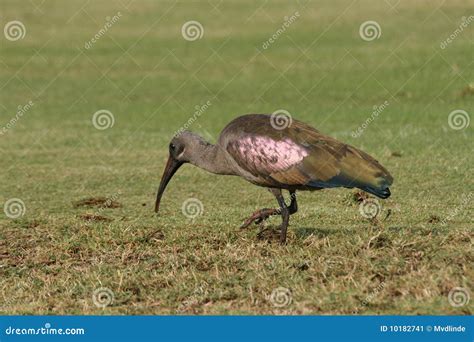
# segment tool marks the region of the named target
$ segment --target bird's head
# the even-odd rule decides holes
[[[178,169],[185,163],[193,162],[193,160],[201,149],[203,145],[209,145],[201,136],[189,131],[183,131],[180,133],[175,135],[169,144],[169,155],[158,190],[155,206],[155,212],[158,213],[161,199],[167,185]]]

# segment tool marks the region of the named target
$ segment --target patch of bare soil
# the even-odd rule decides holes
[[[86,198],[79,201],[73,203],[73,204],[75,208],[84,207],[93,207],[112,208],[117,208],[122,207],[122,204],[116,201],[109,198],[103,197],[89,197],[91,198]]]
[[[93,214],[83,214],[79,215],[80,218],[86,221],[104,222],[108,222],[112,221],[112,219],[104,216]]]

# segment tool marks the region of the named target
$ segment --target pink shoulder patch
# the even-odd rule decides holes
[[[233,142],[231,146],[232,150],[238,153],[238,160],[236,160],[240,166],[250,171],[256,171],[256,173],[263,175],[268,175],[275,172],[284,171],[301,162],[309,153],[305,148],[299,145],[288,138],[278,141],[276,141],[269,137],[259,136],[247,136]]]

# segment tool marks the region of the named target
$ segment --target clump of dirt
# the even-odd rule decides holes
[[[429,219],[428,218],[428,223],[437,223],[441,221],[440,217],[435,215],[431,215]]]
[[[122,207],[122,204],[112,199],[104,197],[89,197],[91,198],[86,198],[78,201],[74,203],[73,204],[75,208],[84,207],[92,207],[113,208],[117,208]]]
[[[366,192],[361,191],[357,191],[352,194],[352,201],[356,203],[360,203],[365,201],[366,200],[370,197]]]
[[[304,261],[303,262],[295,263],[294,262],[293,267],[300,271],[304,271],[308,270],[310,266],[308,262]]]
[[[269,227],[261,229],[258,233],[257,235],[257,239],[261,241],[265,241],[270,242],[274,240],[279,240],[280,236],[280,230],[271,226],[269,226]]]
[[[462,90],[460,96],[461,94],[461,97],[471,96],[474,95],[474,83],[471,83]]]
[[[380,249],[385,247],[389,247],[393,244],[388,234],[382,233],[378,234],[369,240],[368,247],[369,248]]]
[[[165,238],[164,233],[159,229],[155,229],[151,231],[151,232],[144,235],[139,238],[138,239],[139,242],[145,242],[145,243],[149,242],[153,240],[164,240]]]
[[[33,229],[37,228],[46,223],[47,223],[47,221],[43,219],[35,219],[29,220],[25,219],[23,220],[18,222],[20,226],[29,229]]]
[[[109,222],[113,220],[109,218],[104,216],[92,214],[82,214],[78,216],[85,221],[105,222]]]
[[[401,91],[397,93],[396,96],[402,98],[407,98],[409,99],[413,97],[413,94],[410,92]]]
[[[351,192],[347,192],[343,198],[342,199],[341,203],[342,203],[347,206],[353,207],[355,205],[359,205],[363,202],[371,198],[369,194],[365,192],[360,190],[358,190]]]
[[[37,220],[33,220],[29,222],[28,221],[27,227],[31,229],[33,229],[39,226],[40,226],[41,223]]]

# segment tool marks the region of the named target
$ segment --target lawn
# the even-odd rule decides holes
[[[473,124],[468,123],[474,112],[474,1],[225,1],[188,2],[139,0],[99,1],[1,0],[0,97],[0,233],[0,314],[472,314],[474,282],[473,223]],[[212,175],[187,164],[178,171],[165,192],[159,217],[152,210],[172,134],[185,125],[214,143],[223,127],[234,118],[245,113],[269,113],[285,109],[291,116],[376,157],[395,176],[390,199],[376,201],[380,212],[373,218],[361,216],[360,209],[369,200],[355,190],[339,189],[298,193],[299,212],[291,217],[287,243],[284,247],[270,234],[258,236],[258,226],[238,229],[244,219],[257,209],[277,205],[271,193],[236,177]],[[281,219],[275,216],[266,225],[276,227]],[[181,29],[189,21],[197,21],[189,31]],[[196,204],[194,212],[183,204]]]

